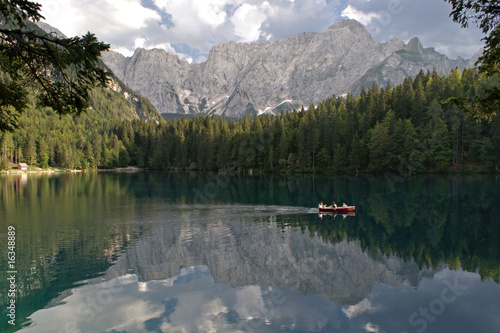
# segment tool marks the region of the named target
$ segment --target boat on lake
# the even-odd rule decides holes
[[[356,208],[356,206],[340,206],[338,207],[326,206],[324,207],[318,207],[320,213],[321,212],[326,212],[345,213],[350,212]]]

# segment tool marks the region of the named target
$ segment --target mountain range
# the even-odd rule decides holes
[[[325,31],[318,33],[302,33],[290,38],[272,42],[238,43],[233,42],[217,45],[212,48],[206,61],[198,64],[181,61],[177,56],[160,49],[146,50],[138,47],[130,58],[111,51],[102,55],[103,60],[119,79],[134,90],[148,98],[160,113],[201,114],[214,114],[229,117],[240,117],[246,114],[272,113],[317,103],[333,95],[356,94],[375,83],[380,86],[400,84],[407,77],[417,75],[420,70],[446,73],[455,68],[463,69],[473,66],[480,53],[468,60],[459,57],[453,60],[431,48],[424,48],[418,38],[413,38],[407,43],[396,37],[385,43],[376,43],[361,23],[354,20],[339,20]]]

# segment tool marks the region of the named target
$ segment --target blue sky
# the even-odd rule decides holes
[[[357,19],[367,28],[376,42],[385,42],[396,36],[407,42],[414,37],[419,37],[425,47],[435,47],[437,51],[453,58],[460,56],[468,59],[483,45],[481,32],[473,25],[468,29],[463,29],[448,17],[452,6],[441,0],[119,0],[38,0],[42,5],[42,12],[47,22],[69,36],[81,35],[91,30],[99,39],[110,44],[112,49],[129,57],[137,47],[152,48],[161,48],[178,55],[181,59],[192,62],[201,62],[205,60],[210,50],[214,45],[231,41],[242,42],[283,39],[302,32],[321,32],[341,18]]]

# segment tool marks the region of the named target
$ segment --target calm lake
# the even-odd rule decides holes
[[[500,332],[500,176],[421,176],[409,178],[340,176],[336,177],[259,175],[249,176],[140,172],[46,175],[0,176],[0,255],[1,332],[374,332],[378,333],[447,332]],[[355,216],[318,215],[316,207],[321,200],[328,204],[332,201],[356,205]],[[8,226],[15,228],[15,258],[8,258]],[[12,311],[8,308],[13,298],[15,302],[15,326],[10,324]],[[15,282],[16,297],[9,296],[10,282]]]

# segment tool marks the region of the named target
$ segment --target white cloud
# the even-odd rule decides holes
[[[349,5],[342,11],[341,15],[348,18],[353,19],[358,21],[364,25],[369,25],[372,21],[372,20],[376,18],[380,18],[380,15],[374,12],[370,12],[366,13],[361,11],[350,5]]]
[[[233,308],[240,318],[246,319],[250,319],[254,317],[259,313],[265,313],[264,302],[262,296],[262,292],[260,286],[250,286],[246,287],[237,289],[235,294],[236,298],[236,303]]]
[[[119,2],[111,0],[88,0],[84,1],[68,0],[40,0],[42,7],[42,11],[47,23],[59,29],[65,34],[69,36],[82,35],[89,31],[96,34],[98,39],[107,43],[111,43],[112,49],[117,49],[127,53],[132,53],[135,45],[135,41],[139,38],[143,37],[143,30],[152,24],[158,24],[161,17],[156,11],[142,6],[140,0],[123,0]]]
[[[197,51],[191,55],[177,53],[181,58],[203,60],[214,45],[231,41],[242,42],[250,42],[265,39],[279,39],[289,37],[304,31],[322,31],[336,20],[335,10],[339,0],[297,0],[293,1],[287,0],[151,0],[148,4],[140,0],[124,0],[119,2],[111,0],[40,0],[47,23],[53,25],[68,36],[81,35],[91,30],[100,40],[111,44],[112,49],[128,56],[132,54],[138,45],[145,48],[162,47],[168,52],[174,52],[174,45],[188,45],[192,51]],[[137,46],[135,41],[141,41]]]
[[[128,57],[132,56],[133,54],[133,50],[130,49],[125,47],[115,47],[111,49],[113,50],[112,51],[120,53],[125,56]]]
[[[260,37],[262,33],[261,27],[266,18],[266,9],[270,7],[268,2],[264,2],[261,6],[257,6],[248,4],[243,4],[236,10],[231,18],[231,22],[233,23],[234,27],[234,34],[239,37],[241,42],[248,42],[257,41]]]
[[[202,61],[214,45],[231,41],[242,42],[250,42],[264,39],[277,40],[293,36],[303,32],[320,32],[332,25],[341,15],[358,20],[366,26],[376,41],[383,42],[397,36],[406,41],[417,35],[426,47],[435,46],[438,51],[453,57],[460,55],[467,57],[472,55],[483,44],[475,31],[462,29],[448,17],[451,5],[443,1],[427,0],[409,0],[374,1],[358,0],[147,0],[38,0],[42,5],[42,14],[46,17],[46,21],[69,36],[81,35],[89,31],[95,33],[98,39],[111,44],[111,49],[130,56],[138,45],[147,48],[162,48],[169,52],[176,52],[181,59]]]
[[[76,35],[85,33],[90,30],[100,31],[102,35],[110,35],[119,31],[128,30],[140,30],[148,25],[148,21],[159,21],[161,16],[155,11],[142,6],[140,0],[122,0],[119,2],[111,0],[89,0],[85,1],[63,0],[54,1],[48,0],[38,0],[42,5],[42,13],[45,17],[48,23],[57,26],[64,26],[64,32],[70,35]]]
[[[293,1],[287,0],[151,0],[148,4],[140,0],[124,0],[119,2],[111,0],[40,0],[46,21],[69,36],[81,35],[91,30],[100,40],[111,44],[111,49],[128,56],[132,55],[136,47],[153,48],[162,48],[169,52],[175,52],[174,45],[189,45],[191,54],[177,52],[181,58],[189,61],[206,59],[206,55],[214,45],[231,41],[242,42],[250,42],[265,39],[279,39],[289,37],[304,31],[323,31],[336,20],[335,10],[339,0],[297,0]]]
[[[134,48],[143,48],[146,41],[146,39],[144,38],[136,38],[134,46],[136,47]]]
[[[453,58],[460,55],[466,58],[471,56],[480,49],[483,44],[481,40],[482,36],[478,29],[471,27],[467,29],[461,29],[459,24],[453,22],[449,15],[452,9],[451,5],[445,1],[425,0],[414,1],[410,0],[374,1],[358,0],[349,0],[347,6],[342,12],[343,16],[356,19],[366,26],[366,27],[376,42],[385,42],[396,36],[407,42],[414,37],[419,37],[424,47],[435,47],[436,51]]]
[[[364,299],[364,300],[357,304],[346,307],[342,309],[347,318],[351,319],[365,313],[375,313],[379,308],[372,305],[371,301],[368,299]]]
[[[214,44],[231,40],[232,32],[228,25],[227,12],[224,10],[225,6],[231,5],[232,0],[155,0],[155,4],[166,14],[170,17],[169,22],[162,22],[161,31],[155,31],[151,37],[156,43],[167,42],[172,45],[182,43],[186,44],[198,49],[203,53],[207,53]]]
[[[205,0],[192,0],[192,7],[197,13],[198,18],[204,23],[215,28],[219,26],[225,22],[228,14],[224,11],[224,7],[228,4],[230,4],[234,1],[214,0],[209,1]]]
[[[366,332],[371,333],[379,333],[380,331],[379,327],[378,326],[371,323],[367,323],[363,328],[364,328]]]

